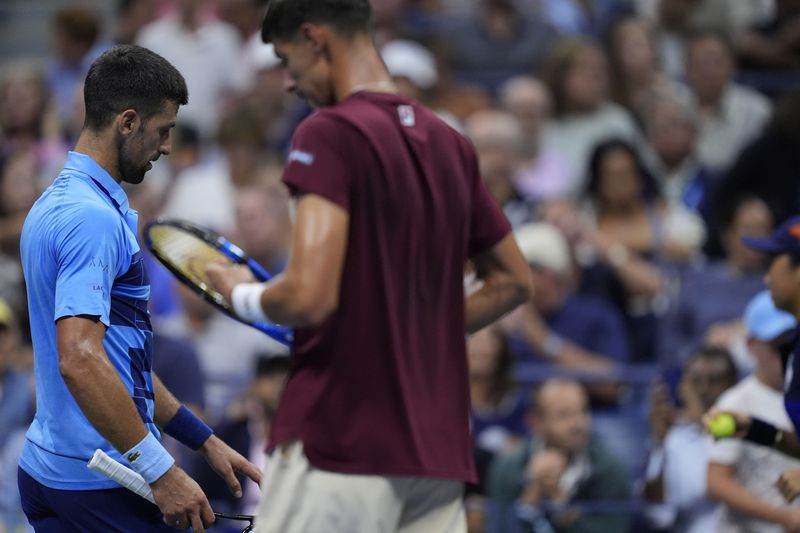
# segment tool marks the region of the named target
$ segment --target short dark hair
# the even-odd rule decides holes
[[[168,100],[184,106],[188,101],[188,91],[184,78],[173,65],[159,55],[145,48],[134,45],[119,45],[110,49],[93,62],[87,75],[84,87],[84,96],[86,111],[85,127],[96,130],[100,129],[108,125],[115,115],[127,109],[134,109],[146,119],[159,112]]]
[[[347,37],[351,37],[358,33],[369,31],[371,16],[371,8],[368,0],[270,0],[262,26],[262,40],[266,43],[271,43],[274,39],[283,40],[290,40],[296,35],[302,24],[307,22],[330,25],[339,33]]]

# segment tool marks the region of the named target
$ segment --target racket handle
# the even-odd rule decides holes
[[[123,487],[128,489],[145,499],[155,504],[155,500],[152,491],[150,487],[141,475],[112,458],[101,449],[97,449],[88,464],[88,468],[93,471],[103,475],[116,482]]]

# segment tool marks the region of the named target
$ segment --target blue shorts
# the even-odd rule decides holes
[[[99,490],[62,490],[49,488],[37,481],[21,468],[18,468],[18,483],[22,507],[30,523],[37,533],[65,533],[69,532],[92,533],[118,532],[125,533],[166,532],[175,533],[177,530],[166,525],[163,521],[161,512],[155,505],[124,488]]]

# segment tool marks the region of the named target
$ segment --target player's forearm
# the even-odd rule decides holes
[[[335,311],[338,303],[331,298],[321,298],[322,291],[318,292],[312,287],[295,278],[284,275],[279,275],[266,285],[261,295],[261,304],[266,315],[273,322],[292,328],[313,326],[322,322]]]
[[[96,430],[119,451],[123,453],[132,448],[144,438],[148,433],[130,396],[123,384],[116,370],[111,364],[103,351],[81,350],[60,353],[60,370],[65,383],[84,414]]]
[[[713,463],[709,465],[707,486],[709,496],[725,504],[737,512],[759,519],[776,523],[780,522],[784,509],[765,502],[749,491],[733,476],[731,467]]]
[[[155,373],[152,373],[152,377],[154,386],[154,422],[162,429],[174,417],[181,405],[179,401],[174,396],[164,385]],[[202,384],[197,385],[202,387]]]
[[[480,279],[483,283],[479,289],[465,299],[465,321],[467,333],[472,333],[487,326],[526,301],[529,296],[528,286],[521,283],[512,276],[502,273],[495,273]]]

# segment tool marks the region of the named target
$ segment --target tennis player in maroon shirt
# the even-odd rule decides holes
[[[482,184],[472,144],[417,102],[397,94],[369,33],[370,9],[368,0],[272,0],[261,31],[265,42],[272,42],[284,66],[286,90],[302,96],[319,109],[296,130],[283,178],[297,204],[291,251],[285,272],[267,284],[256,283],[244,269],[214,265],[208,270],[216,286],[243,317],[280,323],[296,328],[291,371],[273,426],[256,531],[288,533],[466,532],[462,495],[464,481],[476,481],[470,434],[465,333],[482,328],[527,299],[530,274],[501,211]],[[464,295],[463,276],[466,260],[471,260],[484,285],[467,299]]]

